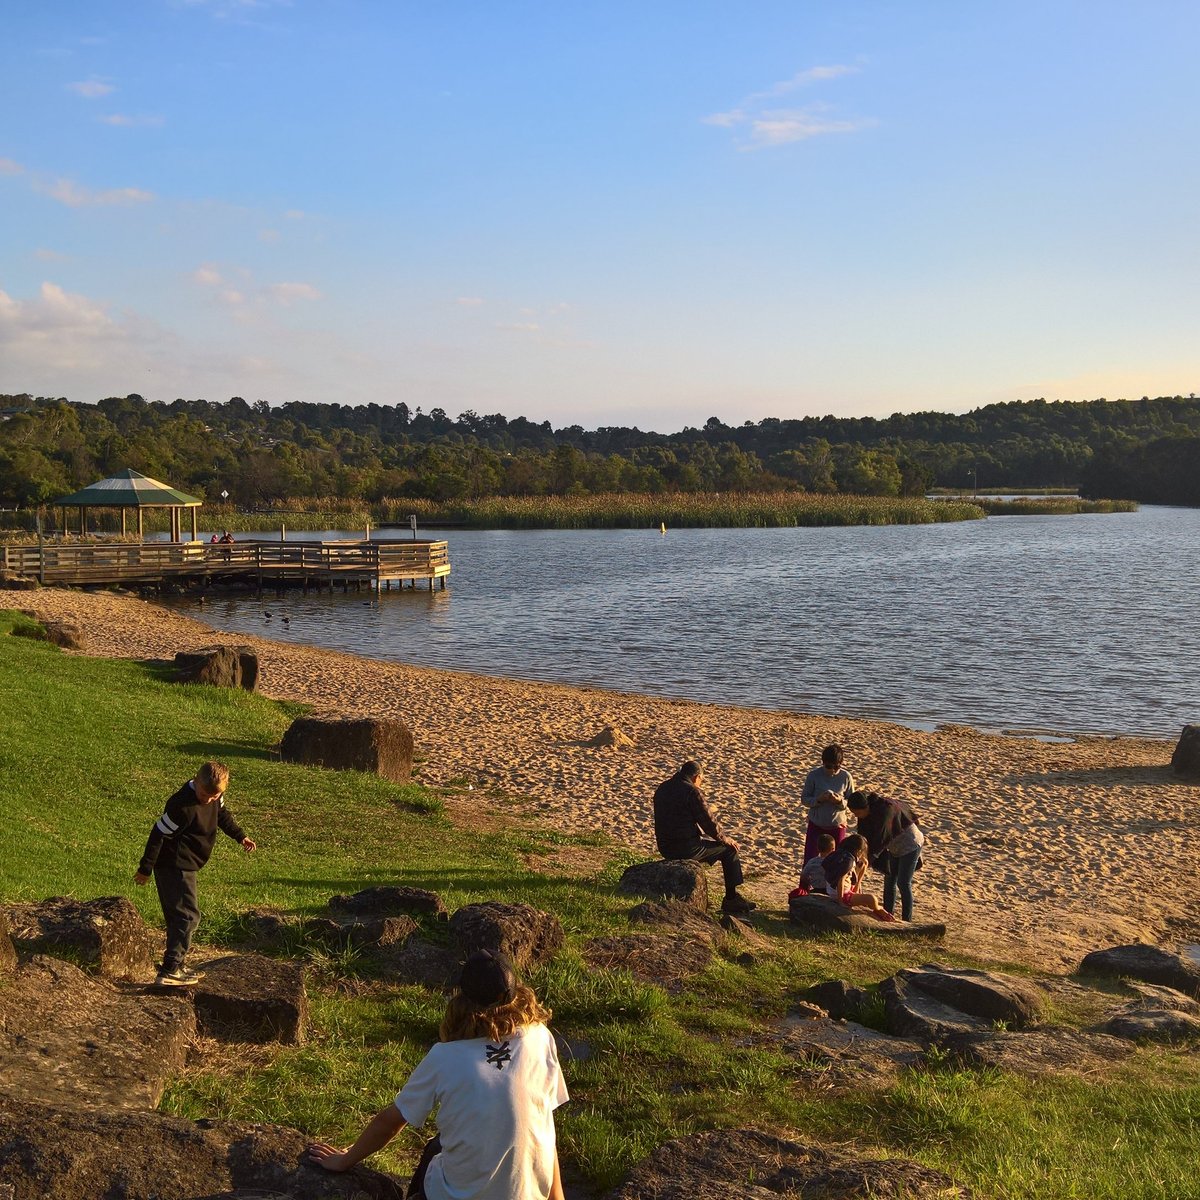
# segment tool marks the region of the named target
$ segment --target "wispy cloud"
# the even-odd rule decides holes
[[[25,168],[20,164],[13,160],[6,158],[0,158],[0,176],[17,176],[25,174]]]
[[[300,301],[315,301],[321,298],[321,292],[314,285],[303,282],[290,281],[269,285],[266,290],[268,295],[281,305],[288,306]]]
[[[34,252],[34,256],[38,261],[53,262],[64,262],[69,260],[69,256],[61,252],[46,248],[39,248]]]
[[[109,126],[129,128],[142,127],[160,127],[164,125],[164,117],[155,115],[131,115],[114,113],[97,117],[98,121]]]
[[[858,65],[832,64],[807,68],[786,79],[749,94],[732,108],[701,118],[704,124],[739,131],[739,149],[748,150],[784,145],[824,135],[855,132],[878,124],[873,118],[841,118],[830,116],[830,106],[820,102],[794,107],[780,107],[772,102],[814,85],[859,73]]]
[[[33,184],[34,190],[69,207],[125,206],[152,202],[155,198],[153,193],[138,188],[130,187],[116,189],[98,190],[85,187],[69,179],[60,178],[55,180],[36,179]]]
[[[223,271],[214,264],[206,263],[198,267],[191,275],[193,282],[207,289],[212,289],[219,301],[232,309],[240,310],[250,307],[290,307],[299,302],[313,302],[322,299],[322,292],[314,284],[298,281],[286,281],[263,285],[256,284],[250,271],[242,266]]]
[[[483,298],[474,296],[461,296],[456,298],[455,303],[457,306],[471,308],[480,306],[484,304]]]
[[[89,80],[72,82],[67,85],[67,89],[86,99],[98,99],[111,94],[116,90],[115,86],[102,80],[93,78]]]

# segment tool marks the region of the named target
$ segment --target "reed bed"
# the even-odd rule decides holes
[[[402,521],[413,512],[422,524],[444,521],[473,528],[554,529],[689,527],[737,528],[758,527],[920,524],[983,518],[983,510],[972,503],[905,498],[777,492],[736,493],[607,494],[583,496],[502,497],[443,503],[403,500],[385,500],[382,506],[386,521]]]
[[[981,499],[973,501],[990,516],[1072,515],[1077,514],[1103,514],[1136,512],[1139,506],[1136,501],[1103,499],[1097,500],[1086,500],[1076,497],[1004,499]]]

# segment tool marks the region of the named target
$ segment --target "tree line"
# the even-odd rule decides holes
[[[233,503],[254,507],[293,497],[335,497],[376,503],[385,498],[472,499],[494,496],[576,496],[607,493],[794,491],[886,496],[918,496],[931,487],[974,489],[1087,485],[1093,494],[1145,499],[1130,490],[1152,445],[1175,447],[1200,436],[1200,401],[1194,395],[1111,401],[1069,402],[1037,400],[993,404],[962,415],[926,411],[880,418],[806,417],[727,425],[717,419],[667,435],[626,427],[581,428],[466,411],[453,420],[443,410],[395,405],[291,402],[275,407],[242,399],[149,401],[136,394],[86,403],[22,394],[0,396],[0,502],[25,506],[47,502],[128,466],[209,501],[227,490]]]

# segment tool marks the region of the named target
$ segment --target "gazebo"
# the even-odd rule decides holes
[[[191,541],[197,541],[197,510],[203,502],[196,498],[131,469],[126,469],[109,478],[101,480],[73,494],[56,500],[52,503],[63,508],[63,529],[67,526],[66,509],[74,506],[80,508],[80,534],[86,533],[87,510],[91,507],[121,508],[121,534],[126,534],[126,511],[131,508],[137,511],[137,536],[143,537],[143,510],[147,508],[169,508],[171,512],[171,541],[182,542],[181,509],[191,509]]]

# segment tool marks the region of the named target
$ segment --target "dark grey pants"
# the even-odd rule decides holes
[[[716,841],[705,839],[698,839],[695,845],[685,857],[706,864],[717,862],[721,864],[726,892],[730,892],[745,881],[738,853],[727,845]]]
[[[166,924],[167,940],[162,966],[164,972],[176,970],[182,966],[191,944],[192,937],[201,919],[197,898],[195,871],[185,871],[172,866],[156,866],[154,873],[155,883]]]

